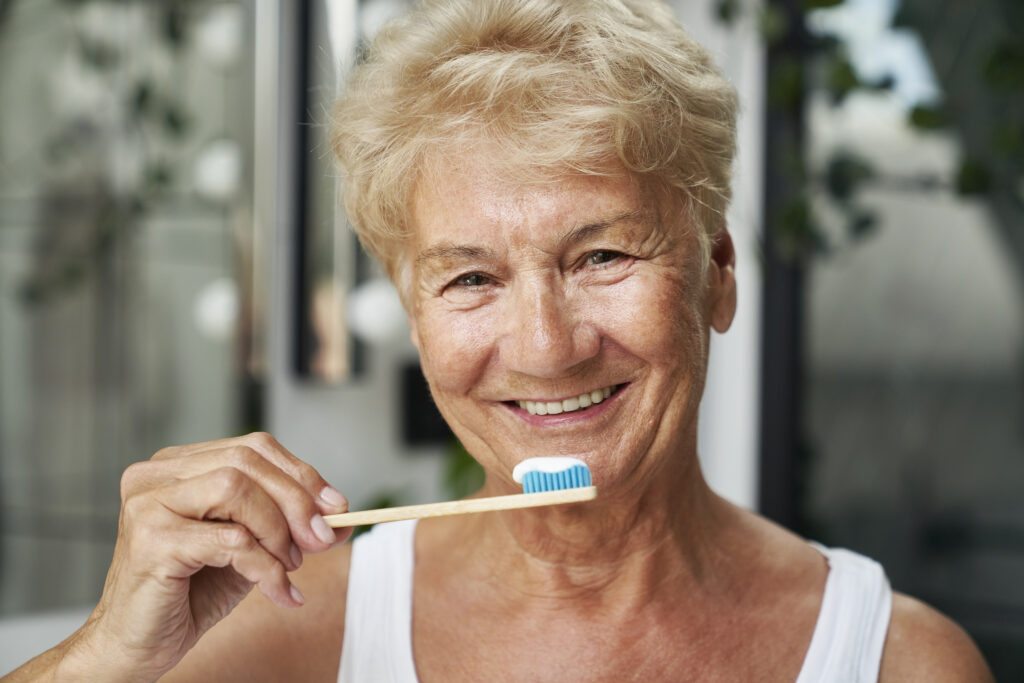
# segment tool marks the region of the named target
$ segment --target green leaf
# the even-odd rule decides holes
[[[789,199],[783,206],[775,223],[776,237],[780,252],[783,256],[793,259],[803,258],[815,253],[822,253],[827,250],[825,241],[814,219],[809,202],[803,195]]]
[[[1024,45],[1018,41],[1004,42],[994,47],[983,67],[983,74],[986,81],[994,87],[1016,92],[1024,91]]]
[[[851,236],[855,239],[862,239],[874,232],[877,227],[878,221],[877,215],[873,212],[862,209],[853,212],[849,217],[847,228]]]
[[[845,55],[835,55],[828,61],[826,75],[826,87],[830,94],[833,104],[840,104],[850,92],[862,85],[853,65]]]
[[[831,197],[840,202],[848,201],[862,184],[875,176],[875,171],[865,160],[850,153],[842,152],[834,155],[829,162],[826,174],[826,186]]]
[[[895,13],[893,14],[890,26],[894,29],[907,28],[915,30],[921,25],[920,18],[917,12],[911,7],[911,3],[905,1],[897,3],[897,7]]]
[[[45,286],[35,278],[24,281],[18,288],[17,295],[20,302],[24,307],[29,308],[37,306],[45,300],[46,296]]]
[[[98,71],[108,71],[114,68],[120,60],[120,55],[114,47],[96,42],[80,39],[78,46],[79,54],[83,63],[88,66]]]
[[[147,191],[154,192],[158,192],[168,189],[173,180],[173,172],[170,166],[164,162],[154,161],[145,170],[145,181]]]
[[[1016,122],[1007,121],[995,126],[991,134],[990,145],[992,150],[1002,156],[1013,157],[1024,154],[1024,124]]]
[[[85,279],[86,273],[86,265],[79,260],[75,259],[66,262],[60,270],[59,277],[61,287],[66,290],[74,288]]]
[[[187,37],[188,19],[186,14],[186,10],[183,3],[174,3],[165,8],[162,25],[164,37],[171,46],[175,48],[179,48],[183,47]]]
[[[772,72],[768,84],[768,97],[771,104],[779,108],[788,109],[798,108],[801,104],[804,92],[804,73],[802,63],[791,57],[780,57],[772,67]]]
[[[804,6],[805,10],[811,10],[835,7],[843,4],[844,0],[804,0]]]
[[[478,490],[484,483],[484,471],[479,464],[457,440],[453,440],[451,447],[447,450],[444,479],[445,487],[452,498],[462,498]]]
[[[135,87],[131,97],[131,104],[132,110],[136,116],[143,115],[149,110],[154,101],[154,89],[152,83],[145,81],[140,81]]]
[[[191,122],[187,114],[175,105],[168,105],[165,109],[163,115],[163,125],[165,130],[173,137],[182,137],[189,129]]]
[[[981,195],[989,192],[992,185],[992,179],[991,172],[985,164],[975,159],[968,159],[963,161],[958,172],[956,180],[957,191],[962,195]]]
[[[727,25],[732,25],[738,16],[740,11],[738,0],[718,0],[715,6],[715,15],[719,21]]]
[[[759,19],[759,26],[760,32],[767,45],[772,46],[776,45],[782,42],[789,32],[789,20],[783,11],[778,7],[769,3],[762,10]]]
[[[875,80],[868,82],[861,81],[863,86],[878,91],[891,91],[895,86],[895,77],[891,74],[887,74]]]
[[[813,33],[808,36],[810,50],[817,54],[826,54],[836,52],[841,49],[843,44],[840,38],[834,34],[828,33]]]
[[[918,105],[911,110],[909,117],[909,122],[912,127],[923,130],[934,130],[942,128],[948,125],[948,117],[945,111],[938,106]]]

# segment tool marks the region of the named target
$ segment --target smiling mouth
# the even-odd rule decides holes
[[[585,410],[602,402],[620,388],[620,385],[614,385],[558,401],[536,401],[522,400],[513,402],[531,415],[555,415]]]

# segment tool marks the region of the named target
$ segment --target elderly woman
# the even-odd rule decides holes
[[[516,492],[511,469],[528,457],[573,456],[589,465],[600,496],[588,503],[382,525],[350,546],[321,517],[348,507],[343,496],[267,434],[168,449],[125,472],[119,541],[101,602],[81,631],[19,672],[68,680],[482,681],[486,680],[979,681],[991,678],[975,646],[959,628],[923,604],[891,592],[879,565],[852,553],[815,546],[716,496],[702,478],[697,456],[698,405],[704,384],[710,330],[726,331],[736,310],[733,247],[724,223],[734,145],[735,95],[703,50],[682,31],[667,8],[652,0],[434,0],[379,32],[336,110],[334,144],[345,173],[346,206],[363,242],[387,270],[401,293],[424,370],[438,407],[462,443],[487,471],[481,496]]]

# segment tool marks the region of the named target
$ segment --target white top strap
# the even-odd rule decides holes
[[[347,597],[345,631],[339,678],[340,683],[417,683],[411,636],[415,520],[378,525],[355,541],[351,558]],[[891,612],[892,593],[882,568],[876,562],[848,550],[827,548],[813,544],[828,560],[829,570],[818,620],[797,683],[876,683]]]
[[[378,525],[355,540],[352,551],[347,593],[345,627],[339,678],[340,683],[413,683],[417,681],[412,651],[411,630],[415,519]]]
[[[816,626],[797,683],[817,683],[823,681],[839,683],[876,683],[891,612],[892,593],[882,567],[872,560],[849,550],[828,548],[812,543],[826,557],[830,569]]]

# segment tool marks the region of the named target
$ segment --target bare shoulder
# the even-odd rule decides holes
[[[892,615],[884,649],[879,680],[883,682],[890,681],[926,681],[938,683],[983,682],[995,681],[992,674],[977,647],[965,631],[950,619],[922,602],[896,592],[893,597]]]
[[[336,681],[342,646],[351,543],[320,554],[305,556],[302,567],[290,576],[307,600],[301,608],[290,610],[277,607],[255,589],[223,620],[211,629],[176,667],[161,680],[166,682],[204,680],[233,681]]]

